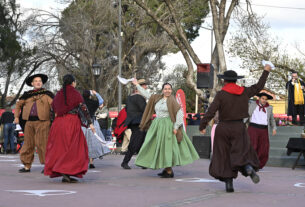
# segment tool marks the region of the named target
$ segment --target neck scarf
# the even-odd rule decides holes
[[[244,87],[241,87],[239,86],[235,83],[227,83],[222,89],[222,90],[227,92],[231,94],[237,95],[241,95],[243,93],[244,89]]]
[[[268,101],[265,105],[261,105],[259,102],[259,100],[257,100],[256,103],[259,107],[259,111],[261,111],[261,110],[265,113],[266,113],[266,109],[269,105]]]
[[[297,105],[302,105],[304,104],[304,100],[303,91],[299,80],[297,81],[299,82],[294,85],[294,104]]]

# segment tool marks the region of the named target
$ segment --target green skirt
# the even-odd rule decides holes
[[[198,159],[199,159],[199,156],[190,140],[186,134],[183,129],[183,139],[179,144],[176,137],[173,133],[173,124],[170,118],[166,117],[167,118],[158,118],[154,119],[146,135],[145,140],[143,144],[135,162],[136,165],[139,166],[153,169],[157,169],[175,166],[180,166],[189,164]]]

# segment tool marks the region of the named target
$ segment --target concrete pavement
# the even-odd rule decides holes
[[[234,182],[235,193],[226,193],[224,189],[224,183],[219,182],[208,175],[209,160],[203,159],[197,161],[190,165],[174,168],[175,175],[175,179],[161,179],[157,175],[160,170],[156,171],[148,169],[144,170],[133,165],[134,159],[131,162],[132,170],[124,170],[119,166],[124,156],[118,155],[108,155],[104,159],[95,161],[96,169],[90,170],[79,183],[71,184],[61,183],[61,178],[51,179],[41,174],[42,166],[39,164],[37,156],[31,173],[23,174],[18,173],[18,169],[21,167],[18,155],[0,155],[0,207],[50,207],[79,207],[91,207],[95,206],[106,207],[177,207],[184,206],[188,207],[245,206],[273,206],[280,207],[305,206],[305,168],[299,168],[295,170],[288,168],[267,167],[259,173],[262,181],[258,184],[253,184],[250,179],[240,175]]]

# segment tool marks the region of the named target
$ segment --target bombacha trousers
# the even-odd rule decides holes
[[[20,154],[20,159],[23,164],[26,168],[31,168],[34,158],[35,147],[36,147],[39,158],[41,164],[45,164],[45,156],[46,148],[48,137],[50,126],[50,121],[43,121],[39,120],[37,121],[27,121],[25,126],[24,133],[24,143],[21,149]]]

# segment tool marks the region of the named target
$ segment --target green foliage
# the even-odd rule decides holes
[[[5,62],[9,60],[10,58],[14,57],[18,58],[21,54],[21,49],[22,51],[21,45],[18,40],[20,39],[17,32],[16,31],[15,24],[15,20],[13,16],[12,16],[16,11],[16,9],[15,0],[9,0],[11,1],[7,2],[4,0],[0,0],[0,60],[1,62]]]

